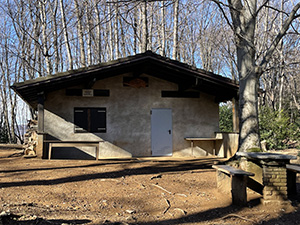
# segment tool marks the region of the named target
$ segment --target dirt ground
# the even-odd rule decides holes
[[[210,166],[218,159],[214,158],[201,158],[180,160],[176,159],[144,158],[138,159],[87,161],[71,160],[42,160],[34,158],[24,159],[20,151],[0,149],[0,224],[21,224],[27,225],[32,224],[37,225],[64,224],[139,224],[143,225],[158,224],[215,224],[277,224],[300,225],[300,194],[292,200],[290,204],[283,206],[263,206],[260,202],[261,195],[252,193],[248,194],[248,207],[231,206],[231,198],[229,193],[225,194],[218,191],[216,187],[216,173]]]

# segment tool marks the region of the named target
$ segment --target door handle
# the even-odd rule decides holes
[[[169,134],[171,134],[171,130],[168,130]]]

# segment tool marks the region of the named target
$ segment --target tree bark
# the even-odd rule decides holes
[[[138,37],[137,31],[138,21],[138,13],[137,6],[135,6],[134,8],[134,12],[133,21],[134,19],[133,27],[134,35],[133,50],[134,54],[137,54],[137,45],[138,41],[137,43]]]
[[[60,0],[60,6],[61,12],[62,24],[63,34],[64,32],[65,45],[67,53],[69,66],[69,70],[73,70],[73,60],[70,45],[69,40],[67,27],[66,22],[65,12],[64,7],[63,0]]]
[[[58,46],[58,40],[57,23],[57,0],[56,0],[52,2],[53,6],[52,8],[50,1],[49,3],[50,5],[51,14],[53,29],[53,45],[55,57],[54,73],[58,73],[59,72],[59,68],[60,60]]]
[[[119,45],[119,28],[118,24],[119,20],[119,13],[118,4],[117,2],[113,5],[115,6],[115,10],[114,25],[114,45],[115,53],[115,57],[117,60],[120,56]]]
[[[40,16],[42,27],[42,38],[43,54],[44,58],[45,56],[46,68],[46,72],[49,76],[52,73],[50,57],[48,47],[48,43],[47,26],[47,19],[45,5],[47,3],[39,1]]]
[[[114,58],[114,47],[113,43],[114,45],[113,38],[113,30],[112,25],[113,27],[112,21],[113,17],[112,15],[112,11],[110,3],[108,3],[108,8],[109,20],[108,24],[109,40],[109,60],[113,60]]]
[[[79,7],[78,0],[74,0],[75,5],[75,9],[77,18],[77,23],[78,37],[79,41],[80,55],[80,65],[83,67],[87,66],[86,65],[85,55],[84,40],[84,35],[82,23],[82,13],[80,8]]]
[[[142,11],[143,19],[142,17],[143,21],[143,25],[142,42],[142,52],[143,52],[147,51],[148,47],[148,30],[147,13],[147,1],[144,1],[143,6],[143,13]]]
[[[92,64],[92,58],[93,60],[92,53],[92,28],[93,26],[91,17],[92,15],[89,4],[90,4],[89,1],[86,1],[85,4],[85,9],[87,29],[88,33],[87,34],[87,66],[93,65]]]
[[[172,59],[176,60],[177,59],[178,43],[178,20],[179,14],[178,16],[179,12],[178,14],[179,6],[179,0],[175,0],[174,7],[174,16],[173,33],[173,44]]]
[[[279,73],[279,103],[278,105],[279,117],[281,117],[282,108],[283,96],[284,78],[284,58],[283,45],[283,41],[281,38],[281,41],[279,43],[279,56],[280,62],[279,60],[280,65],[278,73]],[[285,1],[281,0],[281,10],[283,13],[284,9],[284,2]],[[283,25],[283,14],[281,14],[280,16],[281,28]]]
[[[237,59],[240,86],[239,93],[239,121],[240,119],[239,129],[240,133],[239,138],[239,151],[243,152],[253,147],[260,147],[260,142],[258,118],[258,92],[259,76],[256,72],[255,65],[255,57],[254,38],[256,23],[256,16],[257,4],[256,0],[249,0],[247,6],[244,7],[241,0],[227,0],[232,7],[230,11],[233,23],[233,27],[236,39]]]
[[[162,1],[161,4],[160,19],[161,19],[160,30],[160,45],[161,43],[160,51],[160,55],[165,56],[165,40],[166,42],[165,37],[165,8],[164,1]]]
[[[100,63],[102,60],[101,53],[102,55],[102,47],[101,43],[102,39],[101,37],[100,16],[99,8],[98,4],[98,0],[95,0],[95,5],[96,21],[96,41],[97,51],[96,51],[98,58],[97,62]]]

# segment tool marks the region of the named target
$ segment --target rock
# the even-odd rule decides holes
[[[162,178],[162,175],[160,174],[157,175],[152,177],[151,176],[150,180]]]
[[[0,213],[0,217],[3,217],[11,215],[10,214],[10,212],[8,211],[3,211]]]
[[[136,210],[125,210],[125,212],[129,214],[133,214],[136,213]]]
[[[137,219],[133,216],[129,216],[125,218],[127,219],[125,220],[130,221],[136,221]]]

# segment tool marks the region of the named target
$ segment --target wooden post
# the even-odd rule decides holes
[[[38,103],[37,107],[38,115],[38,133],[44,133],[44,93],[39,93],[38,96]]]
[[[233,121],[233,132],[239,132],[239,107],[238,100],[234,98],[232,100],[232,105]]]
[[[38,136],[38,142],[36,147],[36,151],[37,157],[41,158],[43,157],[44,139],[44,93],[42,92],[38,94],[38,103],[37,107],[38,115],[38,126],[37,130]]]
[[[245,206],[247,203],[247,194],[246,190],[247,186],[247,181],[248,177],[243,175],[239,176],[233,176],[231,177],[232,195],[232,203],[235,205]]]

